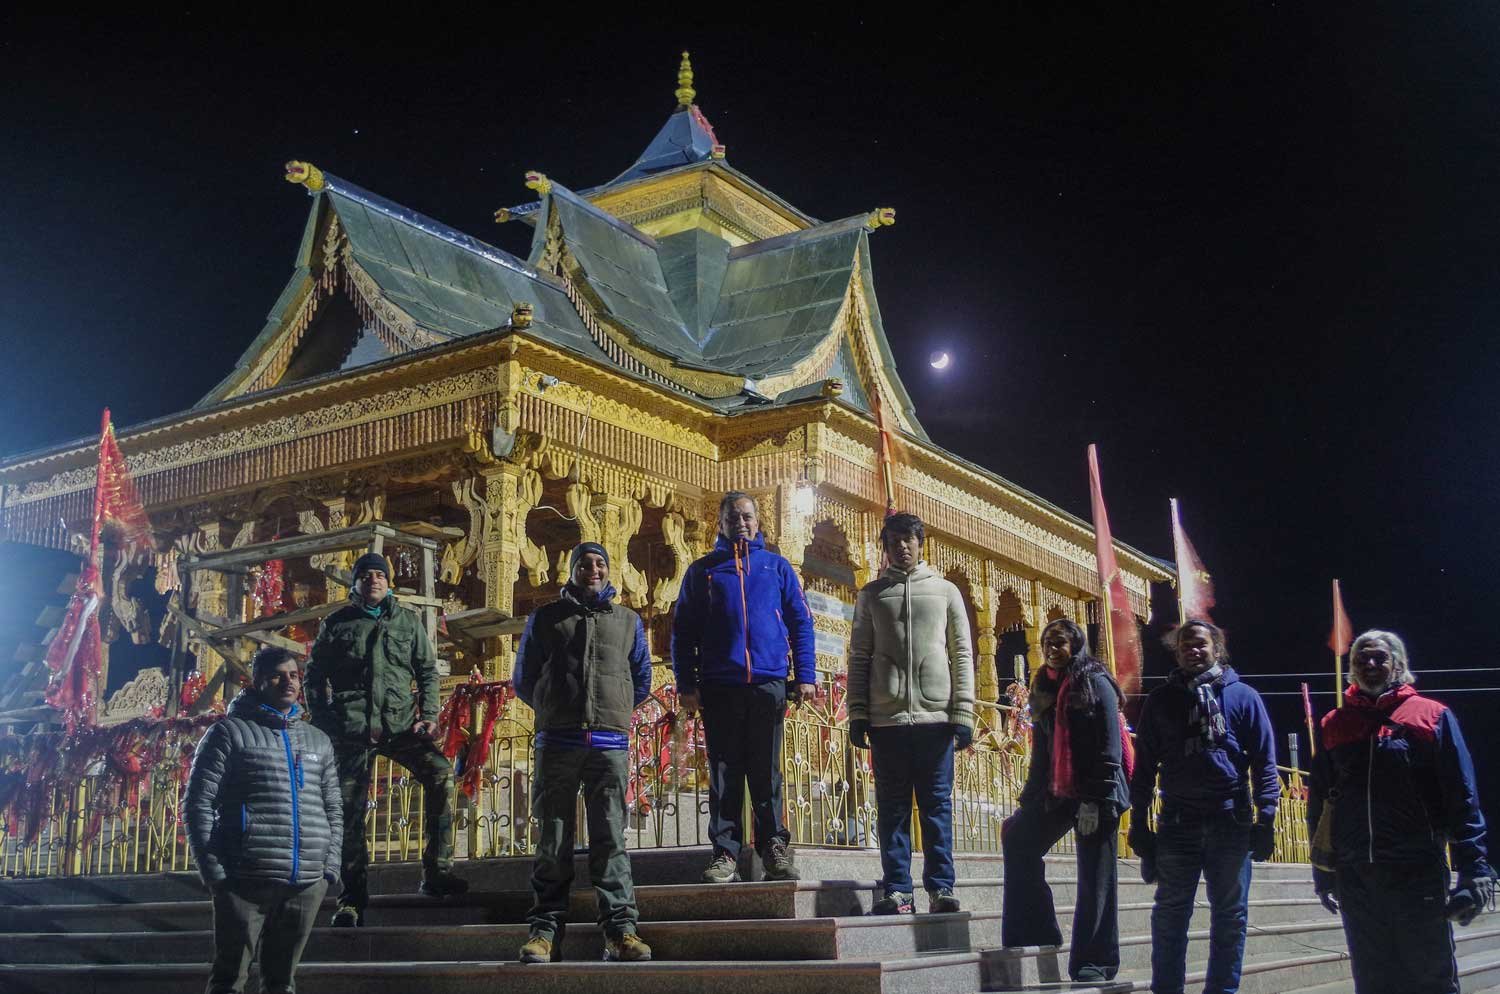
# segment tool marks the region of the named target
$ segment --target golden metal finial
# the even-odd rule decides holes
[[[870,212],[866,220],[866,227],[872,231],[878,230],[880,227],[894,225],[896,220],[894,208],[882,207]]]
[[[511,328],[518,330],[529,328],[532,323],[534,311],[533,306],[530,302],[521,301],[514,304],[511,315]]]
[[[538,171],[532,170],[525,173],[525,184],[527,188],[533,190],[541,197],[547,196],[552,190],[552,183],[545,175]]]
[[[511,212],[508,208],[500,208],[494,212],[494,223],[499,224],[506,223],[513,219]]]
[[[289,182],[302,185],[311,192],[321,191],[326,185],[323,173],[315,166],[307,162],[294,160],[285,163],[285,179]]]
[[[696,91],[693,87],[694,76],[688,51],[683,51],[678,73],[678,87],[675,93],[680,109],[686,109],[691,107],[696,96]]]

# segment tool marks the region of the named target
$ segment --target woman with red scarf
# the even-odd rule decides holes
[[[1031,683],[1032,749],[1029,774],[1017,810],[1002,826],[1004,866],[1002,941],[1005,946],[1058,946],[1063,942],[1042,857],[1070,830],[1076,831],[1077,888],[1068,971],[1072,981],[1099,982],[1113,979],[1119,968],[1118,931],[1116,908],[1118,821],[1129,800],[1122,731],[1121,690],[1099,660],[1087,652],[1084,631],[1071,620],[1061,619],[1048,624],[1040,637],[1045,665],[1037,670]]]

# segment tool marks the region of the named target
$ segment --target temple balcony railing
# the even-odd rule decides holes
[[[76,786],[54,789],[11,809],[33,812],[34,832],[14,817],[0,823],[0,876],[94,875],[192,870],[182,817],[184,783],[181,755],[189,755],[200,731],[162,751],[167,758],[149,770],[138,791],[120,790],[97,762]],[[875,794],[870,752],[851,748],[835,679],[828,695],[788,712],[781,758],[784,812],[795,846],[875,850]],[[708,845],[707,766],[700,719],[680,716],[668,671],[658,663],[656,689],[636,713],[630,740],[627,843],[632,849]],[[457,794],[454,813],[455,851],[460,859],[534,854],[537,825],[531,817],[531,772],[535,766],[530,709],[513,699],[504,707],[473,795]],[[1026,777],[1029,751],[1021,715],[1001,704],[999,727],[980,729],[974,747],[955,755],[954,804],[956,852],[1000,853],[1002,821],[1014,811]],[[372,862],[418,860],[423,846],[420,786],[400,767],[383,758],[377,760],[366,810],[366,830]],[[1281,768],[1283,794],[1278,814],[1275,862],[1307,862],[1306,791],[1303,771]],[[1127,856],[1128,815],[1121,820],[1120,853]],[[1071,834],[1053,851],[1072,852]],[[587,843],[579,798],[580,846]]]

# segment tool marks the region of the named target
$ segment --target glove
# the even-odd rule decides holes
[[[852,719],[849,724],[849,741],[852,746],[859,749],[869,749],[868,734],[870,726],[869,721],[865,719]]]
[[[1336,889],[1330,890],[1321,890],[1317,891],[1317,896],[1324,907],[1330,914],[1338,915],[1341,912]]]
[[[1275,828],[1274,821],[1270,819],[1263,819],[1252,825],[1250,833],[1250,852],[1254,862],[1264,862],[1270,858],[1275,848]]]
[[[955,723],[951,725],[955,742],[955,750],[961,751],[968,748],[972,745],[974,733],[973,728],[967,725]]]
[[[1340,914],[1340,908],[1337,892],[1336,876],[1332,872],[1314,867],[1313,872],[1313,881],[1316,895],[1326,910],[1331,914]]]
[[[1091,835],[1099,829],[1100,825],[1099,807],[1097,802],[1086,801],[1079,804],[1075,825],[1077,836],[1084,837]]]
[[[1486,876],[1472,879],[1461,876],[1457,887],[1450,893],[1446,908],[1446,914],[1449,920],[1461,926],[1468,926],[1486,908],[1493,906],[1495,898],[1495,878]]]

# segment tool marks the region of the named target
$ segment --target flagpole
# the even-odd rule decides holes
[[[1179,616],[1179,627],[1186,622],[1186,618],[1183,594],[1182,563],[1183,556],[1176,540],[1181,531],[1177,498],[1169,498],[1169,503],[1173,529],[1174,561],[1177,571],[1176,593]]]
[[[1338,648],[1338,639],[1332,647],[1334,656],[1334,666],[1336,707],[1340,708],[1344,707],[1344,692],[1343,657]],[[1342,600],[1339,585],[1339,580],[1335,578],[1333,582],[1333,588],[1335,607],[1336,612],[1342,613]],[[1335,624],[1336,629],[1338,620],[1336,615]]]

